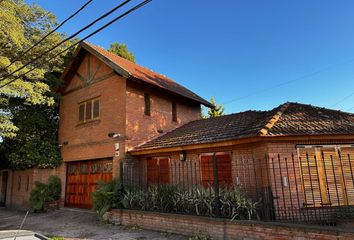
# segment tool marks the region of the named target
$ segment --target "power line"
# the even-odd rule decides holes
[[[65,49],[59,53],[47,60],[47,61],[51,61],[52,60],[56,57],[60,55],[77,45],[82,42],[101,31],[115,22],[133,12],[137,10],[147,4],[151,2],[153,0],[145,0],[139,4],[113,19],[104,25],[85,37],[79,41],[78,41]],[[31,72],[37,68],[36,66],[21,75],[10,81],[1,85],[0,84],[0,89],[23,77],[30,72]]]
[[[222,103],[224,105],[230,104],[230,103],[244,99],[255,95],[269,91],[283,86],[298,81],[308,78],[309,78],[318,74],[329,70],[334,68],[354,62],[354,58],[344,62],[340,63],[329,66],[319,70],[313,72],[294,79],[287,81],[259,91],[255,91],[245,95],[238,98],[233,99],[229,101]]]
[[[93,0],[89,0],[83,5],[75,12],[62,22],[54,29],[52,30],[44,36],[42,38],[29,48],[23,52],[18,56],[13,59],[10,64],[9,64],[5,67],[1,69],[4,70],[9,67],[11,66],[16,62],[21,59],[21,58],[35,47],[37,46],[49,36],[59,29],[61,27],[67,22],[83,10],[86,6],[90,4]]]
[[[131,1],[132,0],[127,0],[117,6],[111,10],[102,15],[98,18],[92,22],[70,36],[66,38],[51,48],[47,50],[32,60],[16,70],[8,74],[7,74],[0,79],[0,81],[11,76],[13,76],[13,74],[23,69],[27,66],[43,57],[46,54],[57,48],[57,47],[75,37],[79,34],[85,30],[89,28],[99,21],[108,16]]]
[[[330,108],[334,107],[348,99],[354,95],[354,92],[351,93],[340,100],[334,104],[330,106]]]
[[[354,106],[346,110],[347,112],[353,110],[354,108]]]

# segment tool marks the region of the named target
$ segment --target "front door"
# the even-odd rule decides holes
[[[0,201],[0,206],[5,206],[6,204],[7,185],[8,181],[8,171],[3,171],[1,177],[2,175],[1,179],[2,178],[1,184]]]
[[[107,182],[112,180],[112,171],[113,167],[112,163],[112,159],[101,159],[99,160],[82,161],[76,162],[72,162],[68,163],[67,168],[67,178],[66,201],[66,206],[72,207],[85,208],[92,208],[92,194],[96,189],[97,185],[97,181],[103,181]]]

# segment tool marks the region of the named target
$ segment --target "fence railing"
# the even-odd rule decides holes
[[[213,154],[191,159],[187,156],[185,161],[165,157],[161,158],[148,158],[144,160],[124,163],[123,168],[123,182],[126,186],[131,185],[144,189],[154,185],[176,185],[183,189],[201,188],[212,189],[217,196],[214,205],[216,217],[218,216],[220,207],[219,190],[224,189],[237,189],[245,193],[248,198],[257,203],[258,218],[265,221],[276,221],[300,223],[304,222],[318,224],[335,225],[338,219],[354,218],[354,213],[351,207],[354,206],[354,161],[352,152],[338,149],[327,149],[319,148],[313,149],[299,148],[296,152],[288,154],[272,154],[259,157],[237,155],[232,153]]]

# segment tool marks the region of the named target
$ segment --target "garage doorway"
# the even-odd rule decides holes
[[[97,181],[103,181],[108,182],[112,180],[112,175],[113,165],[111,157],[110,159],[102,159],[85,161],[71,162],[67,164],[67,176],[66,199],[66,206],[70,207],[85,208],[92,208],[92,193],[96,190],[97,186]]]

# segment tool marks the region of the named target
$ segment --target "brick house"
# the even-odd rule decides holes
[[[124,181],[146,185],[162,183],[196,186],[208,186],[214,182],[213,163],[214,155],[217,161],[217,179],[221,185],[239,187],[256,200],[260,198],[268,199],[267,214],[277,218],[291,219],[302,218],[302,211],[315,211],[316,207],[349,205],[354,204],[354,163],[351,158],[354,154],[354,115],[347,113],[296,103],[286,103],[269,111],[249,111],[208,119],[201,119],[201,105],[212,107],[210,103],[189,90],[168,78],[108,52],[101,48],[84,42],[76,49],[74,61],[68,65],[62,76],[66,84],[61,90],[59,141],[61,145],[63,163],[60,168],[48,170],[31,169],[24,171],[8,172],[7,196],[6,201],[9,206],[28,205],[28,197],[35,179],[45,181],[49,175],[54,174],[61,176],[64,191],[62,197],[67,206],[88,208],[92,206],[91,195],[95,188],[97,180],[108,180],[122,175]]]
[[[75,60],[69,64],[62,75],[65,84],[60,91],[62,95],[60,106],[60,115],[59,138],[63,163],[60,168],[47,170],[30,169],[23,171],[4,171],[5,193],[7,206],[28,206],[29,195],[36,180],[45,181],[52,174],[61,176],[62,181],[62,197],[67,206],[91,208],[91,193],[95,189],[97,180],[109,180],[120,175],[120,162],[129,157],[126,153],[134,147],[152,138],[163,134],[191,121],[201,119],[201,104],[212,107],[210,103],[167,77],[140,66],[107,51],[102,48],[83,42],[74,52]]]
[[[240,188],[256,201],[263,200],[266,217],[273,219],[295,221],[327,221],[335,213],[335,209],[339,207],[354,205],[354,114],[347,113],[296,103],[286,103],[269,111],[248,111],[215,118],[196,120],[134,148],[130,153],[136,159],[124,163],[127,174],[125,180],[129,183],[145,184],[168,183],[188,187],[192,185],[213,186],[214,180],[213,157],[214,153],[216,158],[218,182],[227,186],[235,186]]]

